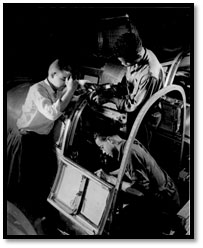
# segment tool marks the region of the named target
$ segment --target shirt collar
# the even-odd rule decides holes
[[[52,85],[50,83],[47,78],[44,80],[44,81],[46,85],[48,85],[50,90],[52,94],[56,94],[57,93],[57,89],[54,89]]]

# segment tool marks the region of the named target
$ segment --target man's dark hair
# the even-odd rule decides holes
[[[73,70],[73,66],[71,62],[66,60],[67,59],[61,58],[59,58],[58,61],[58,66],[60,70],[72,71]]]
[[[141,51],[142,47],[142,41],[138,33],[138,32],[134,33],[126,33],[120,36],[116,42],[115,45],[114,49],[115,55],[116,57],[120,57],[124,58],[127,62],[133,62],[137,59],[139,58],[139,52]]]
[[[49,68],[48,73],[50,74],[57,70],[64,71],[62,70],[69,71],[72,73],[73,79],[76,79],[77,78],[78,70],[79,72],[78,67],[78,66],[74,60],[71,61],[71,59],[67,59],[62,57],[57,58],[54,62],[53,61]]]

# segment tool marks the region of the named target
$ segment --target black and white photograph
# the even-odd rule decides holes
[[[3,83],[4,105],[4,151],[3,192],[4,214],[3,239],[194,239],[194,136],[193,132],[194,70],[194,3],[142,3],[3,3]]]

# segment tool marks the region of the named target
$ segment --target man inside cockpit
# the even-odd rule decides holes
[[[154,223],[163,227],[167,223],[171,222],[171,226],[176,220],[176,214],[180,205],[179,195],[175,184],[168,174],[158,165],[154,159],[142,144],[136,139],[130,149],[129,157],[121,186],[122,191],[126,192],[125,197],[131,199],[130,203],[125,213],[130,214],[129,218],[133,219],[139,227],[137,231],[130,228],[130,231],[126,225],[126,229],[128,232],[139,232],[142,234],[148,231],[153,233],[153,227]],[[96,175],[111,184],[115,185],[119,174],[120,164],[123,156],[126,143],[126,140],[121,139],[118,135],[108,136],[104,135],[104,133],[100,134],[95,134],[95,141],[98,147],[99,146],[103,153],[110,157],[112,162],[112,157],[116,162],[116,163],[108,163],[105,169],[101,169],[95,172]],[[134,200],[132,201],[132,196],[134,196]],[[134,213],[130,212],[130,208]],[[117,163],[117,169],[115,165]],[[111,166],[113,164],[113,169]]]

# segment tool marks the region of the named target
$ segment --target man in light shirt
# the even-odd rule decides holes
[[[7,182],[7,193],[9,199],[13,202],[23,202],[27,201],[31,204],[39,199],[46,200],[53,180],[57,170],[57,164],[53,146],[53,142],[51,132],[55,122],[62,114],[67,107],[79,85],[83,86],[88,80],[74,80],[72,75],[73,69],[70,65],[65,65],[62,60],[57,59],[49,66],[48,77],[42,81],[31,86],[29,90],[24,104],[22,108],[21,116],[17,120],[16,126],[8,130],[7,143],[7,164],[8,162],[7,173],[8,177]]]
[[[67,68],[61,69],[60,60],[55,60],[49,67],[48,77],[44,80],[30,87],[25,103],[22,107],[22,113],[21,117],[17,121],[17,125],[20,130],[32,131],[41,134],[48,134],[54,125],[54,121],[60,117],[62,113],[65,109],[70,101],[74,93],[78,86],[79,82],[78,80],[73,80],[71,72],[71,68],[69,65]]]
[[[117,58],[124,67],[126,71],[121,81],[109,90],[107,95],[103,93],[94,97],[93,100],[102,105],[103,104],[108,102],[115,104],[118,110],[122,112],[126,112],[128,115],[128,121],[127,125],[129,130],[130,131],[136,117],[142,107],[151,96],[163,87],[165,76],[164,71],[161,64],[155,54],[150,50],[142,46],[142,41],[137,30],[133,30],[135,31],[130,33],[125,33],[119,37],[115,44],[114,51]]]

